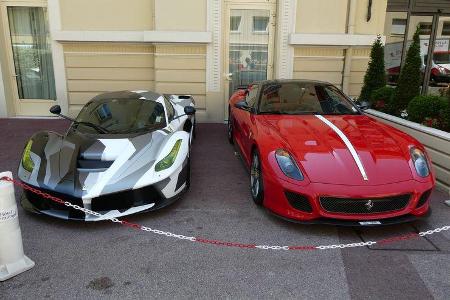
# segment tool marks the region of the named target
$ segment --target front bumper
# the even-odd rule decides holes
[[[264,205],[269,211],[282,218],[297,222],[306,223],[315,223],[353,226],[378,225],[385,225],[412,221],[420,217],[425,217],[429,211],[429,198],[420,206],[419,201],[422,195],[433,188],[433,184],[431,180],[428,182],[420,182],[413,180],[376,186],[351,186],[332,184],[328,184],[310,183],[306,185],[300,186],[274,176],[272,177],[264,178],[264,190],[265,196]],[[327,197],[349,199],[368,199],[376,199],[401,195],[410,194],[411,196],[406,205],[397,209],[371,213],[371,211],[354,213],[336,212],[326,211],[319,201],[320,197]],[[308,202],[304,205],[293,206],[291,201],[287,199],[286,192],[290,192],[304,197]],[[363,221],[371,221],[368,223],[359,223]]]
[[[39,189],[41,192],[49,194],[75,205],[92,210],[101,214],[108,218],[119,217],[127,215],[151,211],[163,208],[173,203],[180,198],[182,192],[171,198],[166,198],[153,186],[147,186],[140,189],[125,191],[98,197],[93,199],[89,205],[84,204],[81,198],[59,193],[49,190]],[[103,217],[96,217],[75,209],[58,203],[28,191],[24,190],[22,194],[20,202],[22,207],[27,211],[67,220],[92,221],[100,221],[106,219]]]

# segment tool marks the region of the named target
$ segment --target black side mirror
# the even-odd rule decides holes
[[[247,101],[239,101],[241,102],[237,102],[235,105],[236,108],[245,110],[249,110],[250,108],[246,102]]]
[[[194,115],[196,113],[196,109],[194,107],[190,106],[186,106],[185,108],[184,106],[184,111],[186,115]]]
[[[366,110],[370,108],[370,103],[367,101],[361,101],[363,102],[357,101],[359,102],[356,102],[357,107],[362,110]]]
[[[51,111],[49,112],[56,115],[60,115],[61,113],[61,107],[59,105],[55,105],[51,107],[49,111]]]

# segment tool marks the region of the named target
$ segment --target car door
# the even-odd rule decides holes
[[[245,99],[249,109],[237,109],[238,118],[236,118],[238,123],[237,126],[239,126],[240,139],[239,143],[246,162],[249,163],[250,159],[253,134],[254,120],[254,115],[256,111],[260,86],[258,84],[254,84],[249,87],[249,91]]]

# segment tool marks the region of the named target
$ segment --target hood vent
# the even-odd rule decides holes
[[[91,160],[84,159],[79,158],[77,162],[77,167],[78,171],[85,172],[102,172],[108,169],[114,162],[114,161]]]

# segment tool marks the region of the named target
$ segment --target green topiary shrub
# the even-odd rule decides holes
[[[384,46],[379,35],[373,44],[371,49],[370,60],[368,66],[364,79],[364,83],[362,88],[361,93],[358,99],[361,101],[370,101],[370,99],[372,92],[386,85],[386,75],[384,59]]]
[[[396,91],[395,100],[394,104],[396,108],[397,114],[398,114],[404,109],[408,106],[408,104],[412,99],[420,94],[420,88],[422,80],[422,76],[421,69],[422,63],[420,55],[420,40],[419,33],[420,29],[418,26],[413,37],[413,41],[408,50],[406,56],[405,63],[401,70]]]
[[[440,129],[444,130],[448,132],[450,132],[450,102],[448,102],[446,108],[442,110],[441,114],[442,124],[442,128]]]
[[[373,91],[370,98],[371,107],[377,110],[387,113],[392,113],[393,111],[392,103],[395,90],[395,88],[388,86],[384,86],[386,87],[383,87]]]
[[[444,112],[448,107],[448,100],[446,97],[434,96],[417,96],[411,100],[407,108],[408,115],[408,119],[414,122],[420,123],[424,123],[426,120],[428,124],[438,124],[431,127],[438,127],[446,121],[443,118]]]

